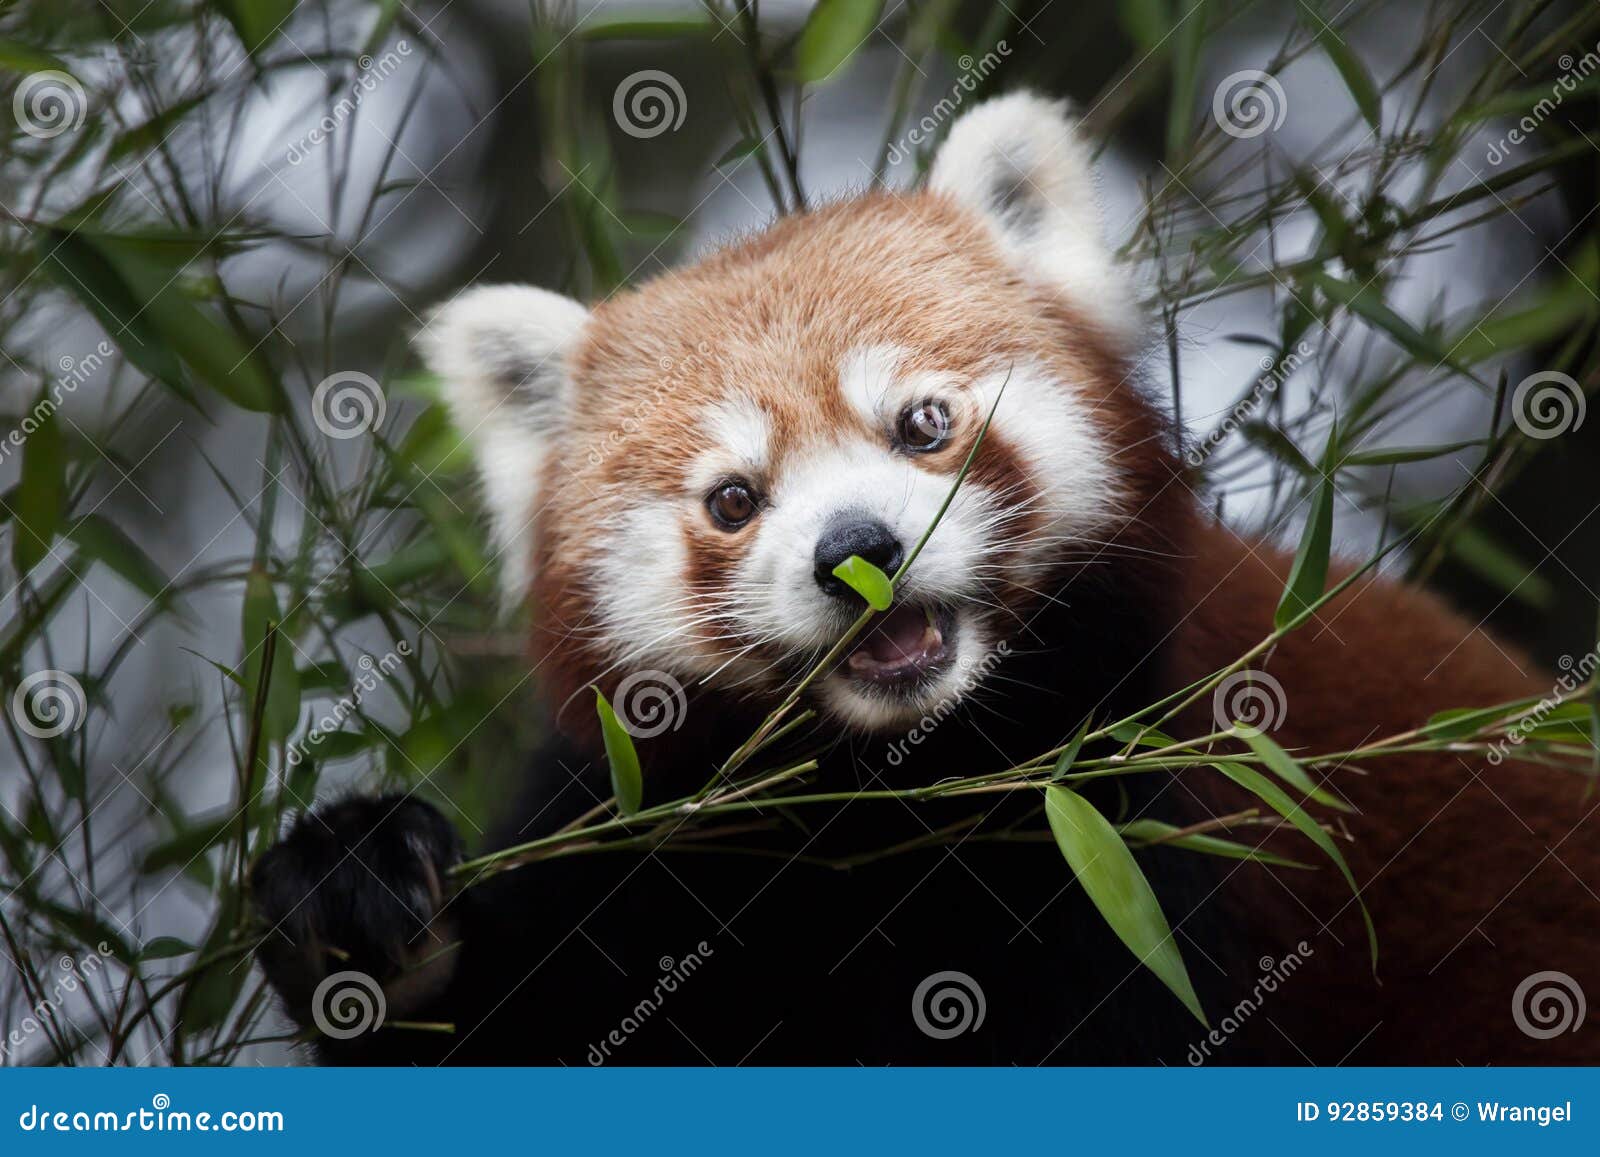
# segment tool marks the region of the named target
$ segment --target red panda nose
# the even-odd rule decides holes
[[[849,587],[833,575],[833,569],[853,555],[858,555],[892,576],[904,559],[902,545],[885,524],[878,520],[857,517],[831,522],[817,542],[814,554],[814,572],[817,583],[824,593],[833,597],[855,597]]]

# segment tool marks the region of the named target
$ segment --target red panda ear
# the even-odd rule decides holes
[[[1134,340],[1140,327],[1130,274],[1119,267],[1104,239],[1090,151],[1065,103],[1022,92],[986,101],[959,118],[933,160],[929,189],[949,196],[981,214],[1007,255],[1025,275],[1055,292],[1079,315],[1092,319],[1122,344]]]
[[[429,368],[441,377],[443,394],[458,430],[473,449],[491,516],[505,601],[510,605],[525,597],[533,555],[533,520],[538,507],[537,486],[544,453],[556,429],[563,424],[569,396],[569,362],[589,313],[582,304],[557,294],[529,286],[503,285],[469,289],[434,311],[414,341]]]

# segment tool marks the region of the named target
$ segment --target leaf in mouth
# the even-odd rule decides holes
[[[833,575],[863,597],[872,609],[880,612],[888,609],[893,601],[894,590],[892,581],[879,567],[858,555],[852,555],[833,569]]]

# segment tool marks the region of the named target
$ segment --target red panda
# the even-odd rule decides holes
[[[810,690],[827,748],[815,780],[841,790],[900,787],[1001,768],[1063,744],[1083,718],[1114,719],[1223,669],[1269,633],[1290,565],[1286,552],[1207,517],[1165,418],[1131,377],[1140,330],[1130,282],[1102,241],[1087,149],[1062,106],[1023,93],[984,103],[957,121],[918,192],[875,192],[778,221],[763,233],[590,307],[530,286],[471,288],[437,311],[418,341],[476,455],[508,599],[533,607],[532,659],[556,733],[503,835],[511,843],[557,829],[609,795],[590,685],[609,692],[647,672],[685,699],[640,749],[653,799],[691,793],[858,615],[861,602],[832,572],[853,554],[893,573],[936,516],[992,412],[969,473],[896,592],[896,602]],[[297,1020],[312,1023],[317,988],[340,968],[358,967],[390,985],[391,1017],[451,1023],[453,1034],[382,1032],[322,1043],[324,1059],[390,1062],[1113,1063],[1568,1062],[1600,1056],[1592,1029],[1551,1034],[1515,1004],[1543,974],[1558,974],[1581,1027],[1583,991],[1600,991],[1600,828],[1581,776],[1454,753],[1400,756],[1334,771],[1330,784],[1354,809],[1336,820],[1381,949],[1373,968],[1357,902],[1336,873],[1221,861],[1160,848],[1141,853],[1210,1022],[1198,1025],[1108,932],[1042,832],[1038,800],[1016,792],[971,807],[878,800],[770,816],[742,849],[650,847],[542,861],[449,896],[444,872],[463,855],[459,838],[434,809],[410,798],[352,799],[306,816],[254,868],[254,899],[269,929],[260,960]],[[1434,712],[1548,693],[1551,680],[1519,653],[1413,588],[1364,576],[1254,664],[1278,688],[1273,737],[1286,748],[1337,752],[1423,724]],[[1182,825],[1259,803],[1210,773],[1131,779],[1107,809]],[[965,1023],[952,1033],[919,1001],[952,975],[963,985]],[[1218,730],[1209,695],[1168,726],[1180,741]]]

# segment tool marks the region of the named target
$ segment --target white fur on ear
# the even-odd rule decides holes
[[[538,509],[538,482],[544,454],[564,416],[568,397],[568,360],[589,314],[585,307],[570,298],[530,286],[506,285],[471,288],[434,311],[415,341],[428,366],[443,379],[443,392],[455,424],[472,446],[492,520],[494,543],[499,555],[502,593],[509,606],[524,598],[531,575],[534,519]]]
[[[985,101],[958,119],[934,159],[928,186],[978,211],[988,221],[1002,247],[1024,273],[1057,291],[1079,312],[1093,319],[1120,342],[1134,339],[1140,326],[1129,274],[1117,264],[1104,239],[1090,151],[1065,103],[1022,92]]]

